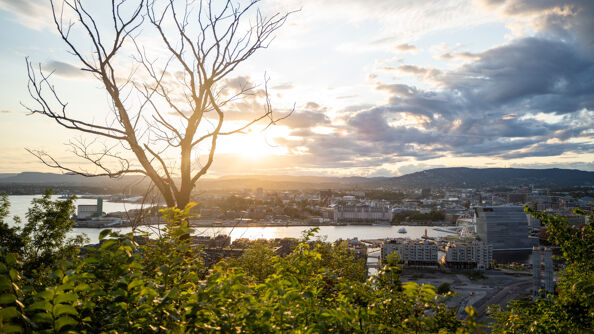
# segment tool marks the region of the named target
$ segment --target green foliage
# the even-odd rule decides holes
[[[9,204],[5,195],[0,195],[0,248],[7,253],[13,253],[20,259],[23,272],[26,278],[40,284],[45,280],[52,280],[47,276],[59,262],[74,257],[78,252],[79,247],[87,240],[81,236],[69,238],[67,234],[75,224],[70,218],[74,212],[74,196],[64,200],[52,200],[53,191],[49,190],[41,198],[32,200],[32,207],[28,209],[25,224],[18,217],[14,218],[17,226],[9,227],[4,221],[9,212]]]
[[[437,290],[437,293],[440,294],[446,294],[451,291],[451,286],[449,282],[442,282],[444,283],[440,284]]]
[[[426,221],[441,221],[445,219],[445,214],[439,211],[432,210],[430,213],[422,213],[414,211],[395,213],[393,217],[392,224],[397,224],[401,223],[405,221],[417,221],[421,222]]]
[[[582,226],[570,226],[565,218],[534,211],[528,208],[526,210],[541,221],[546,228],[550,243],[560,247],[561,253],[566,263],[566,267],[560,272],[560,278],[557,283],[557,295],[550,295],[534,300],[516,300],[511,302],[505,310],[495,307],[491,308],[492,318],[496,320],[491,325],[494,333],[523,333],[527,332],[544,333],[583,333],[590,332],[594,326],[594,235],[593,226],[594,216],[590,215],[586,224]],[[582,210],[575,210],[576,214],[587,215]]]
[[[233,195],[233,196],[228,197],[220,202],[219,205],[220,208],[226,211],[241,211],[246,210],[252,205],[253,201],[252,199],[248,199],[241,197]]]
[[[163,234],[153,241],[145,235],[121,234],[108,230],[101,232],[99,245],[86,247],[69,258],[64,257],[53,262],[47,278],[33,285],[21,277],[26,269],[17,259],[21,256],[3,253],[0,267],[0,332],[138,332],[275,333],[279,332],[312,333],[338,332],[343,333],[470,333],[477,325],[471,321],[461,322],[455,318],[453,310],[447,308],[433,286],[413,283],[401,284],[397,258],[390,257],[378,274],[367,279],[364,261],[357,260],[345,243],[332,244],[314,240],[317,230],[309,230],[293,252],[285,257],[278,257],[268,243],[257,243],[240,258],[221,262],[208,269],[202,262],[200,248],[192,245],[188,223],[191,205],[183,210],[169,209],[161,211],[167,222]]]
[[[18,233],[20,232],[18,227],[10,227],[5,220],[9,214],[10,203],[6,194],[0,194],[0,248],[2,248],[8,252],[18,252],[24,249],[25,243]]]
[[[367,199],[376,200],[399,201],[400,201],[406,198],[407,196],[405,193],[399,192],[380,190],[374,190],[368,191],[370,190],[366,191],[365,192],[365,196],[363,196]]]

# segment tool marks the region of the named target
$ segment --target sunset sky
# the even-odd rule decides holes
[[[430,1],[420,0],[265,0],[258,5],[264,14],[302,9],[290,15],[269,48],[261,50],[227,78],[224,85],[254,84],[261,93],[266,75],[272,105],[280,116],[295,106],[292,116],[263,131],[263,124],[256,125],[249,133],[232,136],[221,141],[210,176],[230,174],[261,174],[395,176],[429,168],[462,166],[473,167],[575,168],[594,172],[594,0],[475,0]],[[49,71],[54,70],[53,83],[74,116],[98,123],[105,122],[109,113],[109,101],[99,82],[83,72],[56,32],[47,1],[0,0],[0,174],[27,171],[50,171],[24,149],[44,149],[59,160],[74,166],[78,163],[63,145],[80,134],[65,129],[40,115],[28,115],[22,104],[33,105],[27,91],[25,57]],[[229,106],[228,126],[240,125],[262,112],[263,99],[256,94]],[[153,32],[146,28],[144,43],[150,49]],[[196,164],[203,159],[206,148],[196,149]]]

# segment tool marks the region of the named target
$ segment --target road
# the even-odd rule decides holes
[[[518,282],[513,283],[494,293],[489,294],[473,305],[477,313],[479,322],[487,321],[487,307],[494,304],[500,305],[504,308],[512,299],[516,299],[522,296],[530,295],[532,286],[532,277],[528,277]]]

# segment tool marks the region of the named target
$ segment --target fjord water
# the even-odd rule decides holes
[[[318,235],[326,238],[327,241],[334,241],[338,239],[358,238],[362,240],[367,239],[377,239],[402,237],[413,239],[417,239],[424,235],[426,229],[429,237],[442,237],[450,234],[449,233],[438,231],[428,226],[406,226],[407,234],[397,233],[402,226],[380,226],[358,225],[350,225],[348,226],[320,226]],[[220,234],[230,235],[232,241],[241,238],[256,239],[263,238],[267,239],[292,237],[293,238],[300,238],[305,230],[314,227],[302,226],[281,226],[277,227],[221,227],[195,228],[195,235],[213,236]],[[31,205],[31,200],[42,195],[12,195],[8,197],[11,203],[10,216],[20,216],[24,221],[27,210]],[[125,203],[120,203],[104,201],[103,206],[105,212],[122,211],[139,208],[141,204]],[[87,234],[90,243],[97,243],[99,234],[102,229],[96,228],[74,228],[72,235]],[[77,199],[75,205],[84,204],[96,204],[96,199]],[[131,228],[115,228],[112,230],[124,233],[130,232]],[[141,227],[154,234],[156,228]],[[7,219],[8,225],[13,225],[12,218]],[[58,195],[52,198],[57,199]]]

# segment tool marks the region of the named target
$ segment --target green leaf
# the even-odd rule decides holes
[[[74,290],[76,292],[84,292],[90,290],[90,285],[85,283],[84,283],[76,286]]]
[[[55,321],[55,329],[59,331],[64,327],[67,326],[75,326],[79,323],[76,320],[68,316],[63,316],[65,317],[61,317]]]
[[[36,296],[48,301],[53,299],[55,294],[53,290],[45,290],[41,292],[40,292],[35,295]]]
[[[151,288],[146,287],[142,289],[140,293],[141,296],[148,295],[154,297],[158,296],[158,294],[155,290]]]
[[[13,266],[17,264],[17,261],[13,254],[9,253],[5,256],[5,260],[6,262],[9,266]]]
[[[55,271],[54,270],[53,275],[56,277],[60,279],[62,279],[64,275],[63,271],[59,269]]]
[[[32,318],[32,320],[36,323],[52,323],[53,319],[51,315],[48,313],[36,313]]]
[[[105,229],[101,231],[99,235],[99,240],[100,240],[104,239],[107,235],[111,233],[112,230],[110,229]]]
[[[12,294],[2,294],[4,295],[0,295],[0,305],[5,305],[13,303],[16,299],[16,296]]]
[[[1,329],[3,333],[20,333],[24,332],[23,328],[21,326],[12,324],[3,324],[1,328],[0,329]]]
[[[127,289],[130,290],[134,289],[136,287],[144,285],[144,280],[140,279],[134,279],[133,281],[129,283]]]
[[[102,243],[100,248],[98,249],[103,250],[104,250],[111,247],[117,243],[117,241],[112,239],[108,239],[108,240]]]
[[[12,281],[7,277],[2,275],[1,277],[0,275],[0,290],[8,289],[11,287],[12,283]]]
[[[12,267],[9,271],[9,275],[12,281],[16,281],[20,279],[20,275],[19,275],[17,270],[13,268]]]
[[[66,293],[64,294],[60,294],[55,297],[54,302],[56,304],[67,302],[71,303],[77,301],[78,299],[78,295],[73,293]]]
[[[64,304],[58,304],[54,306],[54,316],[56,317],[60,316],[64,314],[75,315],[77,317],[78,313],[74,307],[70,305]]]
[[[12,306],[14,307],[9,307],[0,309],[0,319],[10,319],[15,318],[19,316],[19,313],[16,307]]]
[[[44,300],[42,301],[35,302],[27,307],[27,310],[33,311],[36,310],[42,310],[48,312],[52,311],[51,310],[51,304],[47,301]]]

